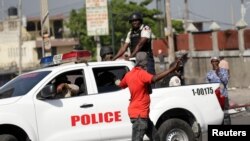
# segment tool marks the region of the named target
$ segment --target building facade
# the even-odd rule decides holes
[[[4,21],[0,21],[0,57],[1,55],[0,64],[0,86],[2,85],[17,75],[20,70],[18,70],[22,68],[21,72],[25,72],[36,69],[40,67],[39,63],[41,58],[43,57],[42,43],[41,30],[40,17],[27,17],[27,20],[25,24],[27,26],[20,26],[20,20],[17,14],[16,8],[12,7],[8,14],[9,15]],[[73,50],[75,46],[79,44],[78,39],[72,38],[69,35],[69,31],[65,28],[64,23],[66,19],[63,15],[55,15],[50,18],[50,29],[49,42],[52,49],[45,51],[52,55],[68,52]],[[22,37],[20,40],[19,32],[21,27],[21,33]],[[20,49],[21,51],[21,62],[20,61]],[[19,44],[21,41],[21,49]],[[19,69],[20,64],[21,63],[21,67]]]

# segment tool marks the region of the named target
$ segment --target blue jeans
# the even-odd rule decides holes
[[[154,125],[152,121],[148,118],[131,118],[132,128],[132,141],[143,141],[143,138],[146,133],[147,137],[151,140],[149,141],[160,141],[159,134],[158,136],[157,130]]]

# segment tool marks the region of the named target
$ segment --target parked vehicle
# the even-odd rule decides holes
[[[131,125],[127,110],[130,97],[129,89],[121,89],[115,85],[113,81],[120,79],[130,70],[134,67],[134,63],[129,61],[107,61],[105,62],[93,62],[62,65],[44,68],[20,75],[1,87],[0,92],[0,141],[11,141],[15,140],[22,141],[26,141],[30,140],[35,141],[93,141],[116,140],[131,140]],[[150,117],[156,126],[161,136],[168,140],[174,141],[178,136],[178,140],[183,141],[201,140],[202,134],[207,132],[208,124],[218,125],[223,123],[223,111],[218,100],[219,96],[217,89],[220,84],[200,84],[198,85],[192,85],[154,89],[151,95],[151,106]],[[81,92],[76,96],[65,98],[54,98],[56,91],[54,83],[55,79],[64,74],[72,84],[76,79],[80,77],[84,80],[80,87]],[[114,75],[113,80],[109,75]]]

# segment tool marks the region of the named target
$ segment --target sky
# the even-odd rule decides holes
[[[216,21],[222,29],[227,29],[234,28],[237,21],[241,20],[241,0],[188,0],[189,11],[189,19],[195,21]],[[73,9],[78,9],[84,6],[84,0],[48,0],[49,6],[50,15],[60,14],[61,13],[66,14]],[[29,17],[40,16],[40,0],[22,0],[23,10],[23,14]],[[171,0],[170,7],[171,5],[171,14],[172,18],[177,19],[183,19],[184,15],[184,0]],[[1,14],[0,15],[2,20],[3,14],[4,14],[6,18],[8,7],[15,6],[16,8],[18,4],[18,0],[0,0],[1,4],[0,5]],[[250,0],[245,0],[245,4],[246,10],[245,19],[246,23],[250,26]],[[158,0],[153,0],[153,1],[148,8],[156,8],[156,1]],[[205,26],[208,28],[211,23],[212,22],[208,22]],[[161,8],[164,8],[166,6],[163,4],[161,4]],[[139,2],[143,0],[133,0]],[[159,0],[163,2],[165,0]],[[4,7],[1,6],[4,5]]]

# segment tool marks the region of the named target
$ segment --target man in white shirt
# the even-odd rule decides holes
[[[137,52],[146,52],[148,57],[147,71],[152,74],[155,74],[155,68],[154,61],[151,44],[151,37],[152,33],[151,28],[147,25],[143,24],[143,18],[141,13],[135,12],[136,13],[132,13],[129,19],[129,23],[130,23],[132,27],[128,33],[124,44],[120,49],[116,55],[114,56],[113,60],[115,60],[124,54],[127,49],[130,48],[131,53],[129,57],[127,58],[132,58],[136,56]]]

